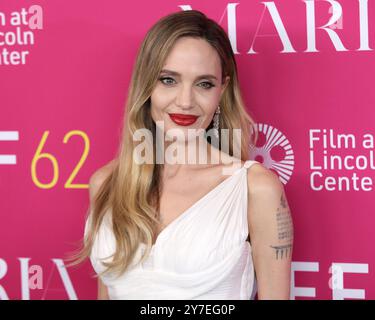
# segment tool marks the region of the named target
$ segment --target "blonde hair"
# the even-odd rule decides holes
[[[158,216],[159,209],[161,164],[136,164],[133,160],[133,151],[139,142],[133,141],[133,135],[136,130],[146,127],[155,135],[155,126],[150,113],[150,96],[157,81],[165,61],[175,42],[182,37],[191,37],[204,39],[215,48],[221,60],[222,74],[222,79],[229,75],[230,80],[222,96],[220,103],[220,129],[241,129],[241,160],[246,161],[249,157],[249,150],[250,144],[255,145],[258,135],[252,119],[246,111],[240,90],[237,74],[237,67],[232,47],[225,31],[214,21],[206,17],[202,12],[195,10],[190,10],[170,14],[159,20],[148,32],[138,52],[130,83],[124,118],[120,145],[117,154],[116,163],[113,169],[101,185],[92,203],[90,222],[87,234],[84,238],[81,250],[70,259],[75,261],[68,266],[79,264],[90,256],[93,247],[95,236],[98,232],[104,216],[109,208],[112,212],[112,224],[113,232],[116,242],[116,250],[111,257],[112,261],[102,263],[106,268],[102,274],[109,272],[120,275],[127,270],[134,258],[140,242],[146,243],[146,249],[139,262],[143,262],[151,251],[156,235],[156,227],[159,223]],[[233,144],[230,138],[229,147],[229,155],[233,156]],[[154,138],[152,148],[155,157],[155,140]],[[206,130],[212,129],[212,121],[210,125]]]

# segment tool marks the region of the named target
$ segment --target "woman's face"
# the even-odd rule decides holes
[[[162,121],[165,133],[170,129],[181,129],[186,138],[188,129],[206,129],[209,125],[220,102],[221,96],[229,81],[228,75],[222,85],[222,74],[220,58],[217,52],[206,40],[189,37],[185,37],[177,40],[166,60],[158,79],[157,83],[151,95],[151,116],[155,122]]]

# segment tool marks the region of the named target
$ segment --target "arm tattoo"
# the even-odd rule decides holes
[[[276,254],[276,259],[282,259],[287,257],[291,255],[293,243],[293,223],[291,217],[290,212],[284,192],[281,195],[279,208],[277,208],[276,219],[277,224],[278,236],[279,243],[270,247],[274,249]]]
[[[285,251],[285,257],[289,257],[287,256],[290,255],[292,247],[292,244],[287,244],[289,245],[275,246],[269,246],[276,250],[276,259],[279,259],[279,252],[280,254],[280,259],[282,259]]]

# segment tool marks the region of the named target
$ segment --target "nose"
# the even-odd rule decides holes
[[[182,109],[187,110],[193,108],[193,94],[191,89],[190,86],[186,85],[182,85],[178,92],[176,100],[176,105]]]

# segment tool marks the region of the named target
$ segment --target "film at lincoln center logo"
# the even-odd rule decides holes
[[[281,131],[267,124],[258,123],[253,126],[258,132],[259,137],[256,145],[250,145],[250,153],[253,159],[263,164],[264,166],[277,172],[280,179],[283,184],[286,184],[289,180],[292,174],[294,167],[294,153],[289,141]]]

